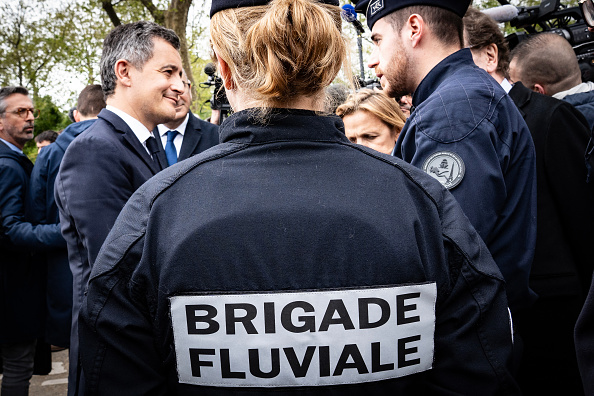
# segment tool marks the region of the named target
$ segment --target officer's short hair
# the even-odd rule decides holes
[[[153,39],[160,38],[166,41],[170,44],[178,51],[180,47],[180,40],[174,31],[161,26],[153,22],[145,21],[138,22],[121,25],[112,30],[106,37],[103,44],[103,51],[100,63],[100,69],[102,85],[105,98],[107,98],[113,94],[116,87],[117,79],[114,68],[117,61],[123,59],[131,63],[136,69],[141,70],[148,60],[152,59],[154,46]]]
[[[448,45],[456,45],[463,46],[463,25],[462,18],[452,11],[440,7],[419,5],[414,5],[397,10],[386,16],[387,20],[396,32],[400,32],[410,15],[415,14],[420,15],[429,27],[437,39],[441,42]]]
[[[76,109],[82,116],[87,117],[92,117],[97,116],[102,109],[106,107],[106,104],[101,85],[87,85],[81,92],[78,97],[77,105]]]
[[[5,99],[10,96],[14,94],[20,94],[28,96],[30,94],[26,88],[19,86],[7,86],[9,87],[4,87],[0,89],[0,114],[3,114],[6,110],[7,105]]]

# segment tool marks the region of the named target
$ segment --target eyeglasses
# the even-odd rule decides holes
[[[40,114],[40,110],[39,109],[29,108],[19,108],[13,111],[7,111],[7,113],[11,113],[16,114],[21,118],[26,119],[28,115],[29,112],[31,112],[33,116],[34,120],[38,118]]]
[[[579,5],[586,23],[589,27],[594,27],[594,4],[593,0],[580,0]]]

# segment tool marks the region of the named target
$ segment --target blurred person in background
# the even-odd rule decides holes
[[[352,143],[364,145],[385,154],[393,154],[396,141],[406,121],[405,116],[395,100],[388,97],[380,91],[369,89],[361,89],[355,93],[349,95],[346,101],[336,109],[336,114],[341,117],[345,125],[345,134]]]
[[[89,85],[80,92],[73,115],[75,122],[67,126],[57,138],[55,143],[43,149],[36,160],[31,176],[29,195],[31,211],[31,221],[40,224],[60,224],[59,213],[54,194],[55,182],[61,163],[67,148],[74,139],[94,124],[100,111],[106,106],[101,85]],[[45,340],[52,345],[53,351],[69,347],[70,343],[72,321],[73,289],[73,276],[69,265],[67,248],[65,247],[48,252],[41,258],[39,265],[47,268],[46,296],[47,316],[45,326]]]
[[[38,154],[39,154],[42,148],[47,146],[54,142],[57,138],[59,134],[55,131],[51,130],[46,130],[37,135],[34,139],[36,143],[37,149]]]
[[[4,396],[20,396],[28,394],[29,382],[34,370],[34,358],[38,344],[37,339],[43,336],[45,312],[45,267],[37,265],[36,258],[39,253],[57,248],[63,248],[65,244],[58,224],[44,225],[34,225],[29,222],[27,217],[30,211],[27,200],[30,185],[29,180],[33,165],[22,151],[25,144],[33,138],[34,121],[39,115],[39,111],[35,108],[27,90],[22,87],[2,87],[0,91],[0,359],[2,363],[3,375],[0,393]],[[51,362],[48,345],[47,356]]]

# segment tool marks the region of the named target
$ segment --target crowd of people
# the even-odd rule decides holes
[[[342,32],[338,0],[213,0],[210,29],[213,54],[233,113],[220,126],[197,118],[190,110],[193,89],[179,57],[180,38],[171,30],[145,20],[118,26],[105,37],[100,65],[101,85],[89,85],[80,93],[72,123],[59,134],[49,130],[34,137],[40,151],[34,166],[22,152],[39,115],[25,87],[0,88],[0,350],[3,396],[27,395],[31,375],[44,372],[51,349],[69,348],[68,395],[194,395],[292,394],[519,395],[594,394],[594,287],[590,288],[594,263],[588,249],[594,237],[594,160],[590,159],[594,118],[594,83],[583,82],[573,48],[563,37],[548,33],[537,34],[510,50],[495,20],[470,6],[471,0],[359,0],[354,8],[365,16],[375,46],[368,63],[379,79],[382,89],[351,89],[330,84],[348,61],[348,42]]]

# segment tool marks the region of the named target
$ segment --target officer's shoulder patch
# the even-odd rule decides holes
[[[422,170],[440,182],[446,189],[452,189],[459,185],[463,178],[465,173],[465,165],[461,157],[455,153],[447,151],[439,151],[429,156],[424,163]]]

